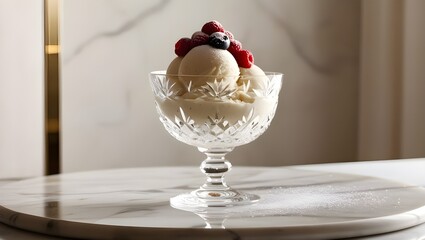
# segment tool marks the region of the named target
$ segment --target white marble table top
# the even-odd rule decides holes
[[[143,227],[159,227],[186,231],[196,229],[195,235],[209,233],[210,240],[224,232],[202,229],[207,223],[217,227],[223,222],[224,227],[244,239],[253,239],[270,234],[283,225],[287,227],[309,224],[312,226],[319,223],[323,226],[327,224],[330,230],[337,230],[338,234],[324,235],[322,231],[310,227],[306,230],[320,231],[307,237],[311,239],[321,239],[329,237],[356,236],[340,234],[373,226],[373,231],[364,230],[363,234],[376,233],[376,228],[385,228],[396,222],[407,223],[399,229],[414,225],[424,220],[424,211],[414,212],[417,218],[401,213],[419,209],[425,204],[425,191],[418,186],[425,186],[425,178],[422,173],[425,168],[425,159],[402,160],[310,165],[281,168],[237,168],[230,174],[229,181],[234,187],[255,191],[263,196],[264,202],[255,208],[245,209],[234,209],[228,213],[227,219],[218,219],[210,214],[206,221],[194,214],[170,208],[167,199],[171,196],[195,187],[201,183],[203,176],[197,172],[197,167],[177,168],[155,168],[112,170],[71,174],[42,178],[7,184],[0,188],[0,204],[14,213],[18,212],[33,216],[42,216],[67,222],[75,222],[105,225]],[[420,225],[409,229],[379,236],[365,237],[357,239],[422,239],[425,235],[425,227]],[[0,225],[0,239],[57,239],[13,229],[9,227]],[[405,182],[395,183],[390,181],[345,174],[346,173],[364,175]],[[276,194],[293,197],[284,199],[285,208],[279,205],[282,199],[276,199]],[[367,217],[367,222],[344,226],[347,222],[364,221]],[[249,233],[252,229],[265,231],[260,235]],[[10,212],[0,209],[0,219]],[[251,221],[247,216],[253,218],[261,218],[262,221]],[[172,170],[176,172],[175,179],[169,177]],[[120,202],[118,198],[134,200],[129,202]],[[157,176],[164,172],[168,173],[166,178]],[[144,188],[145,199],[139,195]],[[52,226],[64,224],[52,221]],[[21,221],[32,221],[22,216]],[[127,191],[140,187],[139,191]],[[381,221],[369,221],[377,217]],[[163,219],[166,214],[170,214],[169,218]],[[259,186],[269,186],[262,190]],[[32,230],[39,231],[36,225]],[[318,183],[314,187],[310,183]],[[98,182],[103,178],[102,185]],[[127,186],[123,192],[122,186]],[[53,233],[59,233],[57,228]],[[276,207],[281,210],[275,212]]]

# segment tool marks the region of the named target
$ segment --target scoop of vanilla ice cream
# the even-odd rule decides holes
[[[178,75],[180,64],[183,58],[181,57],[176,57],[169,65],[166,71],[167,77],[170,82],[173,86],[172,89],[173,90],[178,94],[175,95],[181,95],[185,93],[186,91],[184,87],[179,80]]]
[[[257,66],[253,64],[250,68],[240,68],[240,75],[241,75],[237,83],[238,83],[239,86],[245,85],[246,86],[250,86],[248,90],[248,91],[252,91],[252,89],[261,89],[265,87],[265,84],[268,79],[263,70]]]
[[[207,82],[222,81],[223,86],[229,85],[229,89],[238,87],[236,83],[240,73],[238,65],[232,54],[226,50],[214,48],[208,45],[202,45],[196,47],[189,51],[181,61],[178,73],[180,76],[180,80],[182,84],[188,87],[191,81],[191,88],[193,89],[198,88],[206,84]]]
[[[180,65],[183,58],[181,57],[176,57],[169,65],[166,71],[166,74],[174,75],[178,75]]]

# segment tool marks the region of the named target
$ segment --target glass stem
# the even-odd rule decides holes
[[[231,189],[227,185],[224,179],[224,175],[231,170],[232,165],[229,161],[225,159],[225,155],[233,150],[233,148],[208,149],[204,148],[198,148],[202,153],[206,154],[207,158],[202,162],[200,168],[203,173],[207,176],[207,180],[201,187],[201,189],[209,191],[225,191]]]

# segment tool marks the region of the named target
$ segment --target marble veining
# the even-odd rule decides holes
[[[318,72],[323,74],[328,73],[333,69],[331,66],[327,66],[320,62],[316,62],[310,58],[304,47],[298,41],[299,37],[294,30],[291,25],[290,25],[279,16],[272,11],[270,9],[264,2],[260,1],[256,1],[257,5],[259,6],[259,10],[263,11],[277,26],[287,33],[291,44],[298,56],[302,58],[311,68]]]
[[[174,44],[181,37],[188,37],[210,19],[217,19],[244,44],[244,48],[254,52],[256,64],[266,71],[284,72],[285,78],[278,108],[270,130],[249,146],[238,147],[231,157],[231,162],[243,165],[264,165],[273,166],[347,160],[356,158],[357,127],[356,112],[358,100],[357,86],[360,4],[358,0],[340,1],[267,1],[227,1],[223,0],[208,2],[189,0],[184,2],[159,0],[144,1],[130,0],[101,0],[95,1],[74,0],[63,2],[61,26],[61,86],[62,100],[63,172],[69,172],[105,168],[120,168],[124,167],[194,165],[203,158],[197,151],[174,140],[166,133],[158,120],[147,76],[150,71],[164,70],[175,56]],[[167,151],[157,151],[158,146],[167,146]]]
[[[150,16],[160,11],[167,6],[170,0],[161,0],[161,1],[149,8],[145,9],[138,14],[134,17],[124,22],[119,26],[115,29],[108,31],[99,32],[89,38],[78,45],[70,54],[64,61],[65,64],[72,60],[75,56],[79,54],[92,44],[98,40],[102,38],[108,38],[120,35],[132,29],[139,24],[145,19]]]
[[[425,190],[421,187],[370,177],[299,169],[295,167],[264,168],[242,167],[236,168],[229,176],[229,183],[236,188],[262,196],[261,201],[254,205],[223,208],[200,209],[189,211],[172,208],[169,204],[169,198],[197,187],[203,182],[203,177],[196,167],[158,168],[119,169],[67,174],[38,178],[7,184],[0,188],[0,222],[16,227],[57,236],[86,238],[91,239],[112,239],[121,238],[132,239],[177,236],[177,239],[195,239],[201,236],[210,239],[254,239],[258,237],[274,237],[278,239],[315,239],[363,236],[397,230],[413,226],[425,221]]]

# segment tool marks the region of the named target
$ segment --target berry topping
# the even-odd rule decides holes
[[[210,35],[215,32],[224,32],[224,28],[219,22],[215,21],[211,21],[207,23],[202,27],[202,32],[206,33],[206,34]]]
[[[209,37],[209,35],[205,33],[204,33],[201,31],[197,31],[193,33],[191,37],[193,39],[199,35],[200,35],[204,36]]]
[[[241,50],[242,50],[242,44],[237,40],[233,39],[230,41],[230,45],[228,49],[227,49],[231,54],[235,56],[235,54]]]
[[[224,32],[232,41],[234,38],[234,37],[232,33],[228,31],[224,31]]]
[[[179,39],[175,45],[175,52],[178,56],[182,57],[186,55],[191,49],[191,39],[187,38],[181,38],[180,41]]]
[[[194,32],[190,38],[181,38],[175,45],[175,52],[179,57],[183,57],[193,48],[197,47],[201,45],[209,45],[215,48],[229,51],[237,61],[239,67],[246,68],[250,68],[254,62],[254,58],[251,52],[247,50],[242,49],[242,44],[237,40],[236,40],[231,32],[224,29],[224,28],[219,22],[215,21],[211,21],[204,24],[201,31]]]
[[[250,68],[254,62],[254,58],[252,54],[252,53],[247,50],[240,50],[234,54],[234,56],[239,66],[245,68]]]
[[[225,50],[229,48],[230,44],[230,39],[227,35],[222,32],[213,32],[209,37],[209,45],[215,48],[221,49]]]
[[[200,32],[196,32],[192,35],[191,44],[191,48],[198,47],[196,46],[204,45],[208,44],[209,40],[209,35],[208,35],[204,33],[199,31]]]

